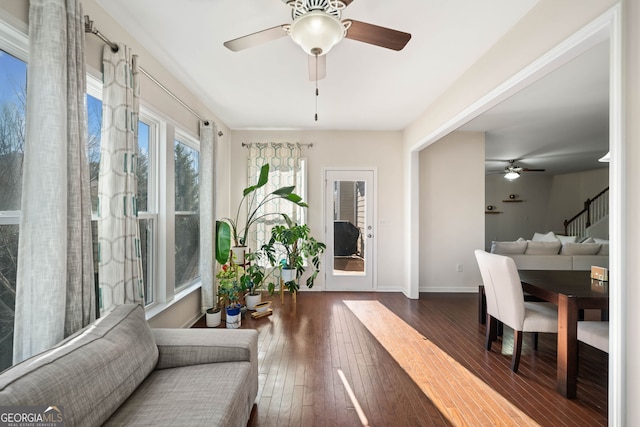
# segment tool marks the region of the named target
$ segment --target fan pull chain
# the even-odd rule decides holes
[[[318,113],[317,115],[318,107],[318,98],[319,94],[318,85],[318,55],[316,52],[315,57],[315,116],[314,116],[316,123],[318,120]]]

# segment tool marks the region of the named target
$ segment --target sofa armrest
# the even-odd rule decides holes
[[[200,364],[241,361],[249,362],[257,368],[257,342],[258,332],[253,330],[201,329],[151,329],[159,351],[159,356],[156,369],[161,369]]]

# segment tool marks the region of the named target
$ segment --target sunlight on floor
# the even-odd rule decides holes
[[[363,427],[368,427],[369,423],[367,418],[358,401],[346,377],[341,369],[337,369],[338,374],[352,403],[361,422]]]
[[[406,372],[451,423],[456,426],[492,426],[496,425],[513,426],[537,426],[538,424],[490,387],[472,374],[456,361],[377,301],[343,301],[346,305]]]

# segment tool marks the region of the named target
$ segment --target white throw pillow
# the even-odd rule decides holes
[[[609,244],[607,243],[603,243],[597,255],[604,255],[608,256],[609,254]]]
[[[493,241],[491,248],[491,253],[507,255],[516,254],[524,254],[527,247],[527,241],[519,242],[507,242]]]
[[[559,252],[562,245],[560,241],[556,239],[556,242],[542,241],[527,241],[527,247],[525,253],[527,255],[557,255]]]
[[[561,255],[597,255],[601,248],[601,244],[597,243],[567,243],[562,246]]]
[[[590,237],[589,237],[587,238],[586,238],[579,243],[596,243],[594,239]]]
[[[559,242],[558,238],[556,237],[553,231],[549,232],[545,234],[541,233],[534,233],[534,235],[532,239],[532,241],[537,242],[554,242],[558,241]]]
[[[577,241],[577,236],[572,236],[556,235],[556,238],[560,240],[562,244],[569,243],[576,243]]]
[[[593,238],[596,243],[604,244],[608,244],[609,242],[609,240],[607,239],[597,238]]]

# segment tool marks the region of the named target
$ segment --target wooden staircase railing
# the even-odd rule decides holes
[[[578,236],[578,238],[585,237],[587,228],[593,224],[608,216],[609,210],[609,187],[607,187],[591,199],[587,199],[584,203],[584,209],[582,210],[569,220],[565,220],[564,223],[565,235]]]

